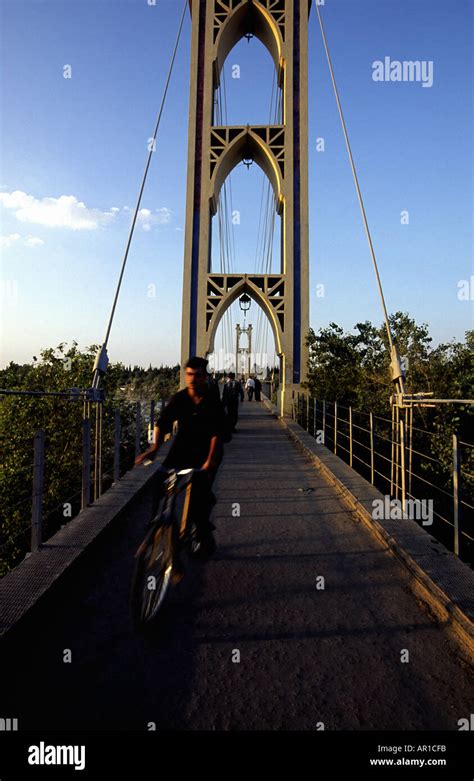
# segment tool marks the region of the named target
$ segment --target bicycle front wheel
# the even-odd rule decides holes
[[[172,530],[171,526],[161,526],[153,528],[140,547],[136,559],[131,591],[131,602],[132,616],[135,624],[142,625],[150,622],[155,618],[163,603],[171,579],[173,557]]]

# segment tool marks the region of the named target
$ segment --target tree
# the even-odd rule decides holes
[[[316,333],[310,329],[307,341],[309,350],[307,387],[311,395],[321,400],[334,401],[364,412],[370,412],[389,420],[379,422],[380,433],[388,440],[392,437],[390,399],[394,391],[391,375],[389,342],[385,326],[375,327],[369,322],[357,323],[352,333],[346,333],[335,322]],[[467,331],[464,343],[454,341],[432,348],[427,324],[418,325],[407,313],[397,312],[389,318],[391,331],[395,338],[399,351],[407,366],[405,388],[406,394],[429,393],[433,399],[469,400],[473,398],[474,378],[474,363],[473,359],[474,331]],[[438,403],[431,407],[415,407],[413,411],[413,473],[418,475],[420,492],[427,491],[430,484],[445,492],[446,499],[437,498],[438,506],[447,517],[452,510],[452,501],[449,497],[452,491],[453,433],[458,433],[461,442],[472,442],[473,406],[465,404]],[[474,506],[474,448],[463,444],[461,456],[462,466],[462,500]],[[465,504],[462,508],[466,534],[474,532],[467,508]],[[390,461],[390,450],[385,455]]]
[[[54,533],[65,520],[63,503],[70,502],[74,513],[79,509],[81,487],[83,402],[68,397],[34,396],[12,396],[0,396],[0,441],[3,453],[3,468],[0,478],[0,500],[2,508],[2,520],[0,536],[0,576],[16,563],[27,550],[31,512],[33,441],[36,432],[41,429],[45,432],[45,482],[43,502],[44,539]],[[136,378],[132,378],[133,373],[146,374],[140,367],[126,368],[120,363],[110,364],[103,380],[105,392],[103,435],[104,473],[110,475],[113,450],[113,415],[116,408],[120,408],[122,431],[122,472],[133,464],[135,407],[131,402],[166,399],[177,390],[179,379],[179,367],[152,370],[157,376],[149,384],[143,383],[144,397],[140,391],[142,384],[132,391]],[[57,347],[43,350],[39,361],[22,365],[11,362],[0,374],[0,385],[3,389],[30,391],[66,391],[71,388],[87,388],[91,385],[93,363],[98,347],[93,345],[80,352],[75,341],[69,346],[62,342]],[[92,416],[95,405],[91,404]]]

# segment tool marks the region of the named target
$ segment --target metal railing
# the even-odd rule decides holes
[[[413,425],[413,408],[402,411],[393,405],[391,418],[345,406],[336,401],[319,400],[308,395],[299,393],[293,396],[292,417],[321,444],[330,449],[392,500],[397,500],[403,513],[416,503],[432,501],[433,524],[423,523],[433,535],[465,560],[473,559],[474,545],[474,445],[455,433],[444,433],[445,442],[440,449],[440,433],[418,428]],[[439,450],[446,454],[442,460],[439,456]]]
[[[278,377],[273,380],[266,380],[262,381],[262,389],[264,394],[265,394],[272,404],[277,405],[278,399],[279,382]]]
[[[121,408],[113,402],[100,401],[88,403],[82,423],[82,431],[77,438],[82,444],[76,455],[77,466],[65,474],[52,458],[52,454],[48,448],[48,437],[43,430],[37,431],[32,441],[33,463],[15,470],[15,478],[21,478],[20,499],[15,504],[3,509],[2,536],[0,543],[0,567],[3,574],[21,561],[24,556],[39,549],[43,543],[63,525],[96,500],[122,477],[133,465],[135,457],[151,438],[156,415],[163,408],[165,401],[154,402],[121,402]],[[45,513],[45,498],[47,494],[48,501]]]

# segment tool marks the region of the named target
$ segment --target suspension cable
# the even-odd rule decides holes
[[[226,186],[226,181],[224,181],[221,188],[218,198],[217,209],[217,222],[219,238],[219,268],[221,274],[226,274],[230,272],[229,245],[226,216],[227,209]],[[222,318],[222,325],[220,337],[225,354],[231,349],[232,340],[231,323],[228,308]],[[224,69],[222,72],[222,79],[218,86],[216,94],[216,116],[217,124],[224,126],[226,122],[224,114],[224,92],[222,86],[222,81],[224,78]]]
[[[264,178],[263,183],[267,185],[265,200],[264,193],[266,188],[262,187],[262,198],[260,206],[260,212],[256,258],[256,263],[258,263],[260,249],[260,262],[258,266],[258,273],[271,274],[272,264],[276,205],[273,191],[270,181],[262,174]],[[269,320],[261,307],[258,308],[255,341],[255,353],[262,355],[264,351],[264,347],[268,346]],[[276,83],[276,73],[274,73],[269,114],[269,124],[276,124],[280,121],[281,101],[281,92]],[[261,217],[264,211],[263,227]],[[266,207],[262,206],[264,199]]]
[[[119,276],[105,338],[99,355],[106,357],[106,350],[114,317],[116,307],[120,291],[125,269],[143,194],[148,172],[155,147],[156,140],[167,95],[169,85],[178,48],[187,7],[187,0],[185,0],[174,47],[159,111],[152,139],[148,156],[130,229],[125,251]],[[99,386],[101,373],[99,370],[99,362],[96,357],[92,387],[97,389]]]
[[[235,235],[234,224],[232,218],[232,192],[231,188],[232,176],[230,172],[223,183],[223,196],[222,201],[224,234],[225,238],[226,260],[227,273],[235,273],[236,254],[235,247]],[[233,354],[235,333],[233,307],[231,306],[226,309],[224,317],[227,322],[228,339],[227,354]],[[222,70],[222,79],[221,94],[223,123],[226,127],[229,125],[228,115],[225,67]]]
[[[366,234],[375,274],[384,317],[386,330],[393,362],[396,351],[394,340],[392,336],[389,319],[379,273],[366,213],[359,184],[355,165],[350,144],[334,73],[319,5],[316,3],[316,8],[332,83],[342,127],[355,185]],[[401,392],[404,393],[404,387],[403,376],[400,369],[398,376],[395,376],[397,367],[392,366],[392,372],[395,368],[393,379],[397,381]]]

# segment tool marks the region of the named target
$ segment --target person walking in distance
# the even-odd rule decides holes
[[[249,376],[246,383],[246,387],[248,399],[250,401],[252,401],[255,387],[255,383],[253,377]]]
[[[254,381],[255,387],[255,401],[260,403],[261,399],[262,384],[261,382],[256,376]]]
[[[239,402],[244,400],[244,392],[240,383],[240,382],[235,379],[235,375],[232,371],[228,376],[228,378],[223,389],[222,401],[227,415],[230,432],[234,431],[235,433],[238,417],[238,412]]]

